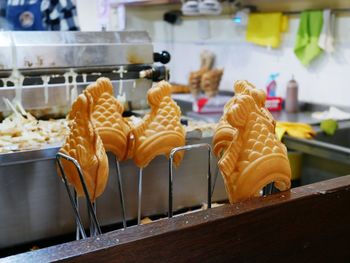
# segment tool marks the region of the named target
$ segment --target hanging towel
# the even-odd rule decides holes
[[[334,30],[335,16],[331,11],[330,9],[327,9],[323,11],[323,25],[321,33],[319,39],[318,43],[319,47],[323,49],[325,52],[330,53],[334,52]]]
[[[40,10],[41,0],[8,0],[7,3],[6,14],[6,18],[12,26],[12,30],[28,31],[39,30],[44,30],[42,22],[42,15]]]
[[[309,139],[313,138],[316,134],[315,130],[308,124],[303,123],[285,122],[276,122],[276,126],[275,130],[277,138],[281,141],[284,135],[284,134],[288,134],[290,136],[303,139]]]
[[[319,47],[318,43],[323,24],[323,11],[305,11],[301,13],[299,27],[296,39],[294,50],[295,53],[303,65],[308,66],[312,60],[313,60],[322,53],[323,50]]]
[[[52,31],[75,31],[79,30],[76,7],[74,0],[42,0],[41,9],[43,16],[43,23],[46,29]]]
[[[281,41],[281,33],[286,31],[288,27],[288,20],[287,16],[286,16],[281,13],[253,13],[249,15],[247,28],[246,39],[247,41],[255,44],[275,48],[279,48]]]

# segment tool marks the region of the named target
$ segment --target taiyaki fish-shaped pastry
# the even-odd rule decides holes
[[[218,157],[220,157],[223,153],[229,146],[233,140],[237,137],[238,130],[230,125],[227,119],[228,115],[227,113],[231,108],[231,107],[235,102],[236,98],[234,97],[228,101],[224,107],[224,109],[223,114],[216,128],[213,138],[213,150],[214,154]]]
[[[171,85],[171,90],[172,94],[181,93],[190,93],[190,89],[188,85],[174,84],[173,82]]]
[[[196,97],[201,93],[201,83],[203,75],[211,70],[213,67],[215,59],[215,54],[212,52],[208,50],[203,50],[205,51],[202,51],[200,56],[201,62],[200,69],[197,71],[191,72],[189,78],[189,87],[192,94]]]
[[[87,97],[91,96],[93,103],[92,113],[91,118],[97,131],[103,142],[106,152],[111,151],[116,156],[119,161],[126,159],[129,141],[130,128],[126,120],[123,119],[122,114],[124,110],[122,105],[114,96],[113,87],[111,81],[107,78],[99,78],[96,82],[90,85],[85,89],[84,93]]]
[[[107,156],[104,149],[102,141],[98,134],[95,130],[92,122],[90,118],[91,112],[91,102],[84,94],[80,94],[74,103],[75,113],[75,118],[69,123],[70,133],[60,151],[61,152],[77,160],[81,167],[91,201],[93,201],[103,193],[107,182],[109,169]],[[83,196],[84,194],[78,172],[74,164],[64,159],[61,159],[69,183],[73,185],[79,196]]]
[[[206,68],[201,68],[200,70],[196,71],[190,73],[189,80],[189,85],[188,83],[191,92],[193,96],[197,96],[200,94],[201,90],[201,82],[202,76],[209,70]]]
[[[223,73],[223,69],[214,69],[204,73],[201,78],[201,88],[204,92],[207,97],[213,97],[217,95],[219,88],[220,83]]]
[[[225,186],[231,203],[259,195],[262,188],[268,184],[274,182],[276,188],[282,191],[290,189],[291,171],[286,148],[277,138],[275,134],[275,122],[272,116],[264,106],[266,98],[266,94],[249,83],[245,81],[240,81],[235,83],[235,96],[225,105],[224,114],[216,130],[213,140],[214,150],[214,154],[220,158],[218,165],[225,181]]]
[[[152,159],[159,155],[165,155],[169,157],[170,152],[173,148],[185,145],[185,130],[180,121],[181,113],[180,109],[171,97],[171,87],[169,83],[162,81],[148,91],[148,102],[151,108],[150,113],[144,117],[143,122],[134,128],[133,133],[135,141],[134,146],[134,154],[133,158],[137,166],[141,168],[147,166]],[[183,156],[183,152],[177,152],[174,157],[175,166],[179,164]]]

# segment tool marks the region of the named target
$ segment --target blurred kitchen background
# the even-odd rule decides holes
[[[265,88],[270,74],[279,72],[276,95],[284,98],[286,93],[286,85],[293,75],[299,84],[299,101],[339,106],[349,106],[350,84],[350,37],[348,33],[350,29],[350,2],[345,0],[341,1],[327,0],[295,0],[278,1],[274,0],[248,0],[241,3],[223,3],[223,13],[218,15],[181,16],[180,21],[173,24],[164,21],[164,14],[170,11],[181,10],[181,3],[175,4],[169,4],[175,1],[121,1],[127,5],[117,7],[116,0],[114,7],[107,10],[108,18],[104,19],[99,18],[103,5],[107,1],[87,0],[77,0],[77,8],[81,31],[88,31],[101,30],[102,26],[109,30],[124,29],[123,15],[125,10],[125,29],[147,30],[154,42],[155,50],[168,50],[172,55],[172,60],[169,65],[171,76],[171,81],[179,83],[187,83],[190,72],[198,69],[200,65],[200,53],[204,50],[210,50],[216,54],[216,65],[225,69],[220,86],[220,90],[232,91],[234,81],[240,79],[247,79],[260,88]],[[294,52],[294,48],[300,20],[300,11],[317,9],[322,10],[328,8],[333,9],[335,14],[334,29],[334,53],[323,52],[307,67],[301,64]],[[279,48],[272,48],[256,45],[246,41],[246,32],[247,26],[238,24],[233,21],[237,11],[248,5],[252,5],[262,12],[282,12],[288,17],[288,26],[286,32],[281,33],[281,43]]]
[[[113,83],[115,96],[124,104],[126,117],[142,118],[147,111],[146,93],[153,84],[170,76],[175,99],[182,110],[182,121],[186,128],[187,144],[211,143],[216,125],[222,114],[225,103],[232,98],[234,81],[247,80],[268,93],[267,103],[276,121],[276,134],[287,146],[292,172],[292,187],[304,185],[350,174],[350,0],[103,0],[0,0],[0,30],[53,31],[82,31],[86,32],[0,32],[0,151],[0,218],[0,257],[76,239],[74,232],[76,225],[66,191],[57,172],[56,155],[62,145],[68,130],[65,117],[78,93],[100,76],[108,76]],[[114,157],[110,155],[110,182],[106,193],[99,202],[98,214],[103,216],[101,223],[105,231],[122,228],[126,221],[133,225],[139,217],[137,193],[143,193],[143,216],[158,219],[167,213],[168,163],[165,158],[157,158],[144,173],[144,191],[138,191],[138,169],[131,160],[121,163],[121,173],[125,175],[126,214],[122,213],[123,202],[121,184],[117,188],[115,171],[119,169]],[[207,166],[203,165],[203,160],[207,160],[207,153],[187,153],[176,175],[179,180],[174,188],[174,210],[184,211],[188,208],[200,208],[207,195]],[[212,157],[213,186],[213,201],[218,202],[226,199],[224,183],[216,166],[216,159]],[[115,32],[124,30],[141,30],[138,32]],[[218,83],[220,93],[215,97]],[[284,98],[286,107],[281,109]],[[211,68],[212,59],[215,65]]]

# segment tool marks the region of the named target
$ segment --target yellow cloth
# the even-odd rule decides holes
[[[288,20],[287,16],[286,16],[281,13],[251,13],[249,17],[247,28],[246,39],[249,42],[259,45],[266,46],[274,48],[279,48],[281,41],[281,33],[286,31],[288,27]]]
[[[280,141],[283,137],[286,132],[289,136],[290,136],[303,139],[311,139],[314,135],[315,137],[316,133],[310,125],[302,123],[282,122],[277,122],[275,131],[277,136]]]

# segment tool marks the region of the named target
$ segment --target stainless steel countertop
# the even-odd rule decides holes
[[[272,112],[272,114],[277,121],[300,122],[315,125],[320,123],[320,120],[311,117],[312,112],[319,111],[324,111],[329,109],[330,105],[326,105],[314,103],[300,102],[299,107],[300,111],[296,113],[288,113],[284,110],[277,112]],[[210,122],[218,122],[222,114],[221,113],[209,114],[200,114],[192,111],[192,106],[193,98],[191,101],[191,94],[177,94],[173,96],[175,100],[182,109],[183,114],[195,119]],[[336,106],[341,110],[345,111],[350,112],[350,107],[346,107]],[[229,94],[224,93],[223,95],[233,95],[233,93]]]
[[[280,121],[297,122],[306,123],[312,125],[319,124],[320,122],[320,120],[312,117],[312,113],[310,112],[306,112],[288,113],[283,110],[284,111],[275,112],[271,112],[276,121]]]
[[[315,125],[320,123],[320,120],[311,117],[311,112],[288,113],[283,110],[284,111],[276,112],[272,112],[273,117],[278,121],[299,122]],[[191,111],[186,113],[186,115],[192,118],[209,122],[218,122],[222,115],[221,113],[209,114],[201,114],[194,112]]]

